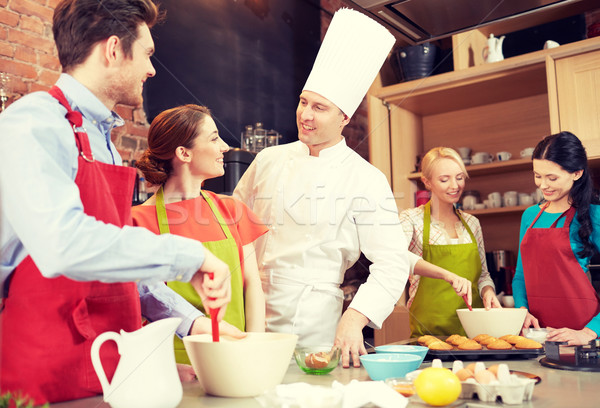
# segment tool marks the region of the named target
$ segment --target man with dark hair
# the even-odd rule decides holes
[[[90,346],[98,334],[107,331],[132,331],[141,327],[140,299],[135,282],[191,281],[207,308],[220,308],[219,320],[230,297],[229,269],[197,241],[169,234],[157,236],[146,229],[131,227],[130,208],[135,171],[121,165],[121,159],[110,137],[111,130],[125,122],[112,110],[117,103],[141,104],[143,83],[155,74],[150,58],[155,50],[149,28],[160,18],[160,12],[150,0],[63,0],[57,5],[53,21],[53,31],[64,72],[49,92],[37,92],[21,98],[0,115],[0,193],[2,211],[0,221],[0,291],[2,299],[1,324],[0,387],[2,391],[20,391],[34,399],[37,404],[88,397],[102,392],[90,360]],[[119,356],[113,343],[102,347],[102,359],[108,378],[112,378]],[[184,320],[177,333],[187,334],[192,323]]]

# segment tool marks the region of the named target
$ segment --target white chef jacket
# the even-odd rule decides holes
[[[299,344],[332,344],[343,303],[343,295],[339,286],[343,281],[345,271],[358,260],[361,250],[372,263],[368,279],[359,289],[350,306],[366,316],[373,328],[380,328],[404,290],[409,272],[420,258],[408,252],[394,198],[386,178],[381,172],[348,147],[343,138],[339,143],[320,152],[319,157],[310,156],[308,147],[299,141],[266,149],[259,153],[241,179],[233,194],[245,203],[269,226],[270,231],[256,241],[256,252],[267,303],[267,331],[292,332],[299,335]]]

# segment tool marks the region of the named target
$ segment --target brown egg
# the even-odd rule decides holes
[[[464,381],[469,378],[473,378],[474,376],[473,372],[471,370],[464,368],[456,372],[456,376],[458,377],[460,381]]]
[[[471,363],[467,365],[466,368],[467,369],[471,371],[473,374],[475,371],[475,369],[476,363]]]
[[[497,377],[498,376],[498,372],[499,364],[493,364],[495,365],[491,365],[488,369],[490,371]]]
[[[320,352],[316,353],[311,353],[306,356],[305,361],[306,366],[313,369],[319,369],[324,368],[328,365],[330,360],[328,354],[324,352]]]
[[[481,384],[489,384],[491,381],[496,380],[496,377],[491,371],[487,370],[482,370],[474,374],[474,376],[475,380]]]

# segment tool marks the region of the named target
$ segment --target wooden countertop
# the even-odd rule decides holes
[[[582,408],[598,406],[598,384],[600,384],[600,372],[588,372],[560,370],[543,367],[535,358],[526,360],[494,360],[486,361],[486,366],[501,362],[507,363],[510,369],[529,373],[539,376],[542,381],[535,386],[532,400],[517,406],[522,407],[541,407],[548,408],[557,407],[575,407]],[[261,408],[260,404],[253,398],[224,398],[207,396],[198,383],[184,385],[184,396],[178,408],[224,407],[229,408]],[[282,383],[304,382],[317,385],[329,386],[335,380],[347,385],[351,380],[368,381],[369,377],[364,368],[354,368],[344,369],[340,366],[328,375],[318,376],[304,374],[291,360],[289,368]],[[51,408],[109,408],[109,405],[103,402],[101,397],[95,397],[63,403],[52,404]],[[459,400],[450,407],[459,408],[497,407],[501,405],[497,403],[485,403],[476,399]],[[407,407],[427,407],[417,396],[412,396]],[[421,369],[430,366],[430,362],[423,362]],[[451,367],[452,362],[445,362],[444,367]]]

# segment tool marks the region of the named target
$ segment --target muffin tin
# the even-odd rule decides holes
[[[544,349],[518,349],[513,346],[511,349],[503,350],[495,350],[487,349],[484,345],[481,350],[460,350],[456,346],[451,350],[435,350],[429,349],[427,354],[424,360],[431,360],[437,358],[445,361],[461,359],[464,360],[491,359],[512,359],[517,358],[528,359],[537,358],[545,354]],[[413,345],[418,345],[417,339],[412,339],[406,343],[408,344]],[[445,341],[448,336],[436,336],[441,340]]]

